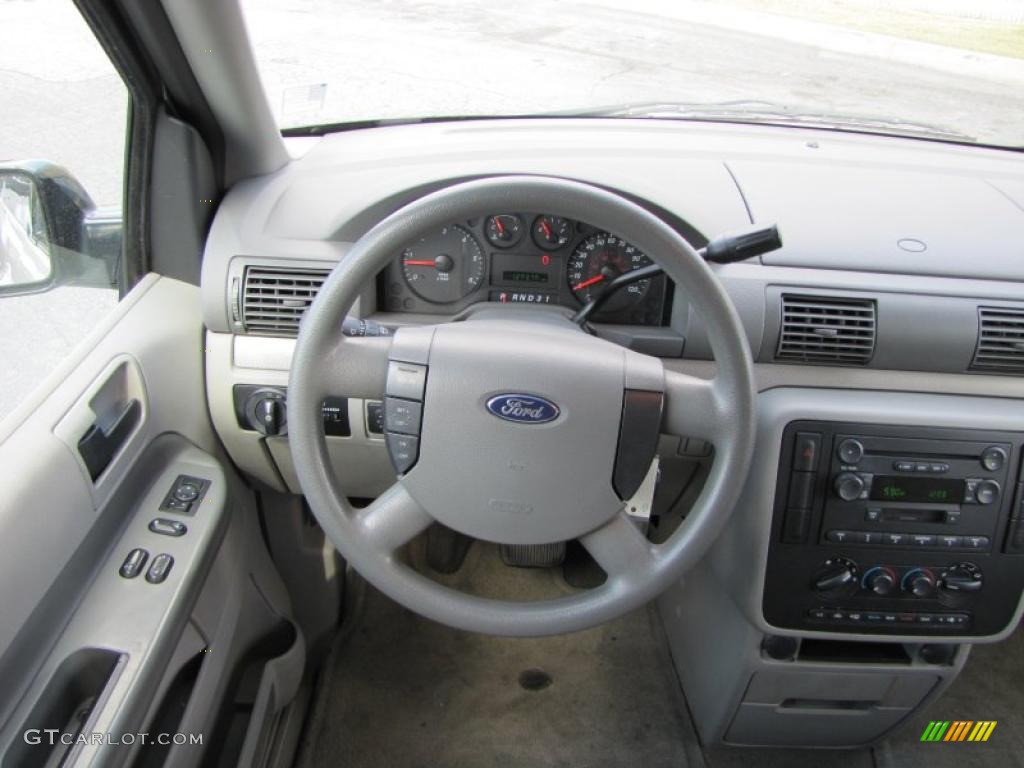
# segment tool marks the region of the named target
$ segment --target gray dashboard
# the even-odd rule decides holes
[[[870,354],[855,363],[869,368],[959,372],[974,371],[980,306],[1024,311],[1024,159],[1012,152],[833,132],[657,121],[575,120],[533,120],[403,126],[337,134],[292,145],[301,156],[273,176],[239,183],[221,204],[208,239],[203,269],[204,318],[210,331],[245,334],[243,319],[231,314],[250,264],[329,270],[359,236],[403,204],[427,192],[464,179],[503,173],[531,173],[569,177],[611,188],[659,213],[698,245],[719,234],[759,224],[778,223],[785,247],[760,259],[715,268],[742,316],[757,361],[769,362],[777,359],[785,295],[868,302],[873,306],[875,326]],[[700,320],[677,290],[661,325],[684,339],[682,358],[710,358]],[[417,317],[394,318],[376,286],[368,286],[357,312],[392,322],[417,322]],[[634,338],[627,328],[619,337],[629,346]]]

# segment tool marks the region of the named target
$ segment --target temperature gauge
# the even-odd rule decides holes
[[[545,250],[556,250],[565,246],[572,239],[573,225],[569,220],[558,216],[542,215],[535,220],[532,229],[533,238],[538,247]]]

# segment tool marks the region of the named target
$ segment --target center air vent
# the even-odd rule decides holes
[[[979,329],[972,368],[986,370],[998,370],[1010,372],[1024,372],[1024,309],[993,307],[979,307]]]
[[[277,267],[246,267],[242,295],[242,318],[245,331],[252,333],[297,336],[300,319],[313,300],[328,275],[330,270],[275,268]]]
[[[776,355],[776,359],[823,364],[866,364],[871,358],[875,347],[876,308],[874,300],[802,295],[782,295],[782,326]]]

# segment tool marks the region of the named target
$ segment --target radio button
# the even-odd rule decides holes
[[[911,537],[912,542],[915,546],[924,547],[932,547],[936,546],[936,536],[931,534],[913,534]]]
[[[840,443],[837,450],[837,454],[840,460],[845,464],[856,464],[860,461],[864,454],[864,447],[860,441],[852,438],[847,438]]]
[[[932,463],[930,466],[930,470],[932,473],[941,474],[948,472],[950,468],[948,464],[944,463]]]
[[[838,530],[831,530],[826,533],[826,540],[835,543],[851,543],[853,538],[852,533],[848,531]]]
[[[980,458],[982,466],[987,470],[991,472],[995,472],[1001,470],[1006,462],[1007,456],[1006,452],[1001,446],[990,446],[983,451]]]
[[[894,470],[900,472],[911,472],[915,471],[915,463],[908,461],[897,461],[893,463]]]
[[[964,546],[964,537],[955,535],[940,535],[938,538],[939,545],[943,548],[959,548]]]
[[[882,510],[878,508],[871,507],[866,509],[865,514],[865,520],[868,522],[880,522],[882,515]]]
[[[964,536],[962,546],[969,549],[987,549],[990,545],[990,541],[989,537],[983,536]]]
[[[961,515],[961,513],[959,509],[955,510],[947,510],[944,515],[944,522],[947,524],[954,525],[959,524]]]
[[[931,464],[926,463],[917,463],[915,466],[915,471],[919,473],[929,473]]]
[[[796,436],[793,459],[793,469],[806,472],[815,472],[818,467],[821,444],[821,434],[813,433],[799,432]]]
[[[885,533],[883,536],[883,543],[888,546],[906,546],[910,544],[910,538],[909,534],[899,533]]]
[[[882,542],[882,534],[878,532],[861,531],[857,532],[853,532],[854,537],[853,539],[854,543],[869,545],[880,545]]]

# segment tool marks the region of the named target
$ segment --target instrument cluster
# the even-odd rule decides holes
[[[633,245],[611,233],[588,224],[545,213],[500,213],[447,225],[429,233],[403,248],[383,275],[380,306],[388,311],[436,314],[450,314],[478,302],[553,304],[577,309],[598,294],[619,275],[652,264],[650,258]],[[658,326],[667,322],[667,277],[661,276],[629,285],[613,295],[593,319],[599,322]]]

